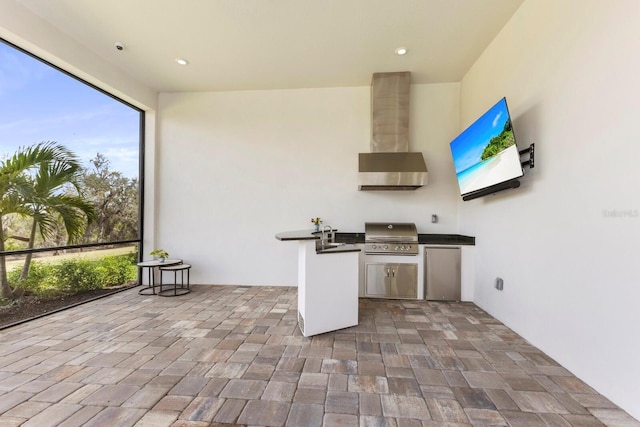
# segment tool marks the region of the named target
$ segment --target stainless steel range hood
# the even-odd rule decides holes
[[[359,153],[359,190],[367,191],[380,190],[414,190],[427,184],[427,171],[424,159],[421,153],[399,152],[382,152],[380,153]]]
[[[358,190],[414,190],[427,184],[428,173],[422,154],[418,152],[409,152],[409,108],[410,72],[396,72],[392,73],[375,73],[372,78],[371,93],[371,118],[372,132],[370,153],[359,153]]]

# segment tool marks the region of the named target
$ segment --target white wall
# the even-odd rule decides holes
[[[369,151],[370,127],[370,87],[203,93],[166,93],[160,95],[158,167],[158,245],[194,264],[193,280],[197,283],[260,285],[295,285],[297,281],[297,244],[276,241],[275,234],[281,231],[311,228],[310,218],[318,216],[340,231],[363,232],[365,221],[387,220],[416,222],[420,232],[455,232],[457,228],[457,189],[448,143],[458,130],[459,84],[412,85],[411,151],[423,151],[430,172],[429,185],[414,192],[357,192],[357,153]],[[430,224],[431,213],[437,213],[441,220],[439,224]]]
[[[640,341],[637,328],[640,323],[640,248],[640,167],[640,130],[637,123],[640,110],[640,25],[640,3],[636,0],[585,0],[578,2],[550,0],[527,0],[461,82],[461,120],[465,127],[501,97],[506,95],[513,117],[514,129],[521,148],[536,142],[536,168],[527,172],[521,188],[459,205],[460,232],[476,236],[476,277],[475,302],[630,413],[640,419]],[[504,278],[504,292],[497,291],[492,286],[496,277]],[[616,210],[619,216],[606,216]]]

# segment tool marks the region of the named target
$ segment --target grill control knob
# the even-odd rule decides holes
[[[385,244],[383,247],[384,250],[387,250],[388,248],[387,244],[386,246]]]
[[[374,250],[378,248],[377,247],[376,245],[372,245],[372,249]]]
[[[395,249],[395,251],[401,250],[402,249],[398,246],[396,246]]]

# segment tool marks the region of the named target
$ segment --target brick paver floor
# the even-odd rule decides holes
[[[139,295],[135,289],[0,331],[0,426],[199,426],[222,425],[301,426],[458,426],[481,425],[514,426],[640,426],[638,422],[558,364],[472,303],[360,299],[359,326],[308,338],[301,336],[296,324],[296,288],[285,287],[195,286],[190,294],[174,298]]]

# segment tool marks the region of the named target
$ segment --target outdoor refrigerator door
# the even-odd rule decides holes
[[[461,251],[459,247],[425,247],[424,272],[425,300],[459,301],[461,298]]]

